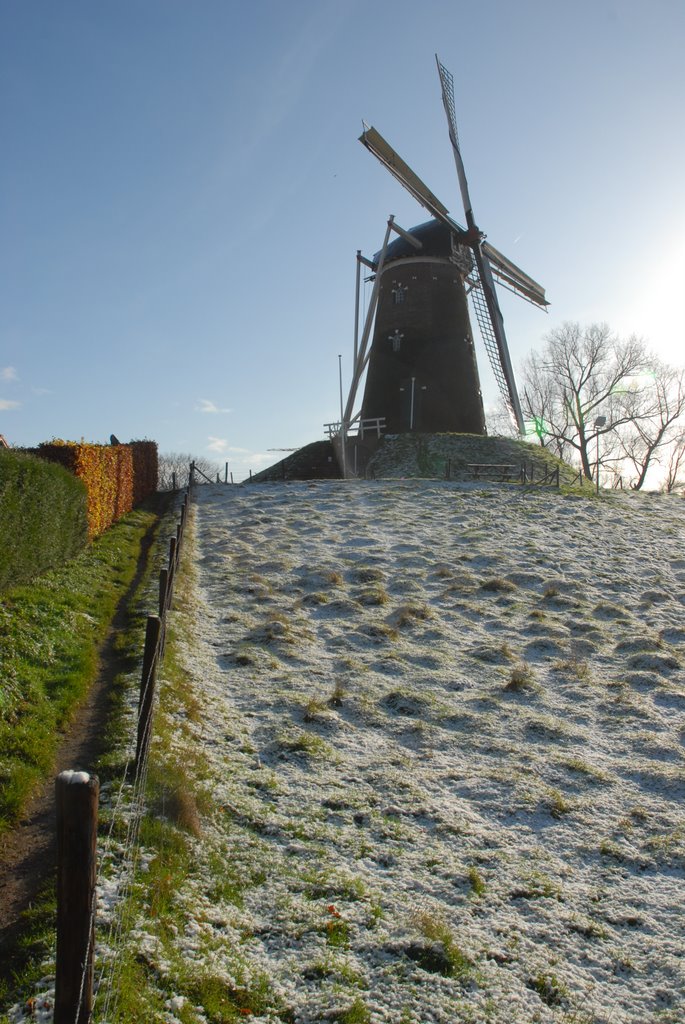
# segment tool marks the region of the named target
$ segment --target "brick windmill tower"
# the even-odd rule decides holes
[[[489,244],[475,222],[456,128],[452,76],[436,57],[449,132],[465,215],[466,227],[459,226],[442,203],[374,128],[365,126],[360,140],[429,213],[432,219],[406,231],[389,218],[383,246],[370,261],[358,254],[358,288],[361,264],[371,269],[374,285],[361,339],[356,334],[352,383],[342,418],[342,438],[358,425],[360,437],[370,431],[390,433],[421,432],[450,432],[484,434],[486,430],[474,340],[469,312],[469,297],[500,392],[521,435],[526,433],[494,281],[543,309],[548,305],[543,288]],[[357,392],[365,371],[367,377],[360,411],[353,413]],[[399,236],[390,242],[392,232]]]

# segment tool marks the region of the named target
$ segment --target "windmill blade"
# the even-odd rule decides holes
[[[409,192],[415,199],[435,217],[462,235],[465,230],[449,214],[447,209],[428,187],[380,134],[374,127],[366,127],[359,140],[393,175]],[[544,309],[547,305],[544,288],[496,249],[490,243],[484,242],[482,246],[490,261],[493,272],[499,282],[534,304]]]
[[[549,304],[545,297],[545,289],[516,265],[504,256],[488,242],[483,241],[481,245],[482,250],[490,262],[492,272],[497,279],[499,283],[541,308],[545,309]]]
[[[483,236],[475,223],[462,156],[460,151],[455,112],[453,81],[452,75],[435,55],[440,79],[442,95],[469,235],[478,274],[478,281],[472,276],[472,302],[496,380],[503,398],[512,415],[521,434],[525,434],[525,426],[509,354],[501,311],[497,299],[488,251],[483,243]],[[544,303],[544,291],[513,264],[495,250],[488,247],[495,257],[494,261],[498,277],[515,290],[535,301],[541,291]]]
[[[436,61],[440,78],[443,103],[448,123],[449,136],[451,141],[467,225],[470,230],[476,230],[475,221],[472,208],[464,166],[459,145],[454,101],[453,78],[451,74],[440,61],[436,53]]]
[[[430,212],[432,216],[459,232],[463,233],[463,229],[450,217],[447,209],[418,176],[381,135],[374,127],[365,126],[359,140],[390,172],[416,200]]]
[[[482,337],[500,393],[521,435],[525,435],[525,426],[506,340],[502,316],[497,299],[490,265],[487,257],[482,251],[479,245],[474,248],[475,265],[467,280],[471,287],[469,293]]]

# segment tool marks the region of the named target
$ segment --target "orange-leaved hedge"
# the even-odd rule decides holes
[[[90,538],[98,536],[155,490],[157,486],[158,462],[157,444],[151,441],[133,441],[127,444],[102,445],[55,440],[41,444],[35,451],[41,458],[60,463],[75,474],[86,485],[88,526]]]

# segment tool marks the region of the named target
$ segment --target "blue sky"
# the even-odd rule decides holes
[[[153,438],[163,451],[184,451],[226,462],[239,479],[280,457],[267,449],[298,446],[323,436],[322,423],[338,419],[338,352],[347,383],[351,368],[356,250],[377,251],[390,213],[406,228],[426,219],[423,211],[357,141],[363,119],[376,127],[462,222],[463,218],[434,61],[436,51],[453,74],[460,138],[477,221],[493,244],[544,285],[551,304],[548,315],[500,292],[514,367],[562,320],[606,321],[621,334],[639,333],[669,362],[685,362],[685,60],[685,4],[680,0],[531,0],[461,3],[456,0],[292,1],[174,0],[0,0],[0,430],[13,444],[30,445],[55,436],[71,439]],[[487,402],[496,392],[481,348],[479,362]]]

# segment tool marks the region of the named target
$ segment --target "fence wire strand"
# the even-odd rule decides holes
[[[140,831],[144,811],[155,705],[158,700],[153,692],[149,721],[144,733],[141,747],[142,757],[136,758],[129,753],[125,761],[114,801],[110,808],[110,822],[102,846],[91,904],[89,938],[83,965],[77,1006],[73,1024],[78,1024],[84,1000],[89,960],[93,960],[94,996],[104,1000],[98,1015],[104,1023],[116,1009],[119,984],[123,967],[122,942],[125,909],[132,893],[140,859]],[[170,553],[166,584],[159,611],[160,629],[147,673],[141,684],[136,722],[139,729],[140,715],[154,684],[155,674],[162,661],[166,629],[166,617],[172,603],[175,575],[180,563],[180,552],[191,494],[192,476],[187,489],[176,534],[173,555]],[[126,832],[120,857],[121,879],[117,886],[115,902],[108,928],[100,943],[95,940],[95,928],[97,919],[98,893],[102,891],[102,857],[106,854],[112,856],[114,829],[125,814]],[[103,943],[111,953],[95,971],[97,949]],[[132,762],[135,766],[133,778],[128,786]],[[131,797],[124,811],[125,800],[127,793]]]

